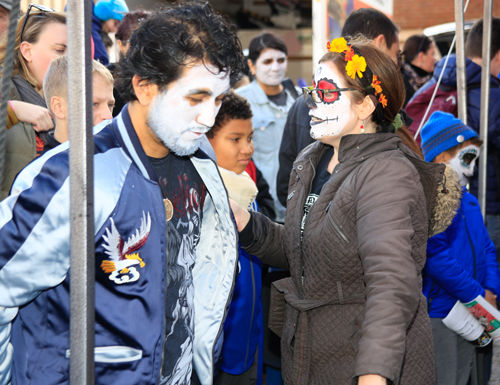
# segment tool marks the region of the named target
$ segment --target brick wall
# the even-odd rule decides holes
[[[431,26],[455,21],[454,14],[454,0],[394,0],[394,8],[393,20],[403,29],[422,29]],[[465,16],[465,20],[473,20],[483,17],[484,8],[484,4],[482,0],[470,0],[469,6]],[[500,0],[493,0],[493,16],[500,17]]]

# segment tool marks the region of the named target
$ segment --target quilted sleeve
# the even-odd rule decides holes
[[[417,204],[425,205],[422,186],[415,181],[416,175],[412,167],[397,160],[383,159],[373,161],[361,167],[355,184],[358,243],[359,256],[363,265],[366,300],[364,315],[355,366],[355,376],[370,374],[377,374],[388,379],[393,383],[398,383],[404,357],[406,340],[406,331],[416,312],[421,296],[421,282],[420,269],[412,257],[412,240],[416,233],[412,219],[417,209]],[[419,234],[422,238],[426,237],[427,222],[424,214]],[[424,205],[420,211],[426,210]]]
[[[289,265],[284,250],[283,244],[284,240],[284,226],[273,222],[265,216],[259,213],[251,212],[251,226],[253,235],[253,239],[251,243],[242,248],[247,252],[256,256],[264,263],[274,267],[289,270]]]

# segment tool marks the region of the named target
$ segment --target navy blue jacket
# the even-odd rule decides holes
[[[469,193],[464,192],[459,210],[452,223],[447,230],[430,238],[427,247],[427,260],[423,272],[423,292],[428,300],[428,310],[431,318],[445,318],[449,312],[458,300],[465,303],[471,301],[479,295],[484,296],[486,288],[500,297],[500,274],[496,257],[496,250],[485,227],[477,199]],[[474,255],[475,259],[476,280],[474,277]]]
[[[500,215],[500,200],[496,197],[499,186],[497,178],[497,171],[495,165],[495,156],[499,166],[500,163],[500,80],[490,75],[490,107],[489,114],[488,147],[487,188],[487,214]],[[479,134],[480,122],[480,108],[481,90],[478,86],[481,82],[481,67],[470,60],[466,58],[466,77],[468,86],[474,86],[467,92],[467,124]],[[452,88],[457,88],[457,80],[456,59],[455,55],[451,55],[442,79],[442,84]],[[437,82],[446,58],[444,58],[438,62],[433,75],[433,78],[417,91],[414,97],[424,91],[429,87]],[[470,191],[474,196],[478,197],[478,170],[476,169],[470,185]]]

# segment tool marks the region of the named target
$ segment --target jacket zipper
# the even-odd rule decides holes
[[[313,182],[316,174],[316,171],[314,166],[310,157],[308,157],[308,159],[311,165],[313,171],[313,175],[311,180],[309,189],[307,195],[307,196],[311,193],[312,187]],[[304,286],[304,267],[302,255],[300,260],[301,262],[301,281],[302,289]],[[302,253],[302,245],[300,248],[300,252]],[[302,244],[302,239],[301,242]]]
[[[165,282],[164,309],[163,311],[164,323],[162,341],[162,351],[161,360],[160,375],[158,380],[158,384],[160,384],[162,379],[163,371],[164,357],[165,353],[164,348],[165,350],[165,343],[167,322],[166,311],[165,303],[167,298],[167,293],[168,285],[167,287],[168,265],[169,252],[168,243],[168,222],[165,215],[166,242],[166,256],[165,265],[166,263],[165,270]],[[160,186],[159,187],[161,190]]]
[[[327,214],[327,216],[329,220],[335,229],[346,243],[350,243],[349,239],[346,236],[341,230],[338,226],[333,220],[329,214]]]
[[[431,288],[429,292],[428,308],[427,310],[428,314],[430,313],[433,300],[435,298],[439,295],[441,288],[438,288],[438,290],[435,295],[431,297],[433,289],[434,289],[435,283],[436,282],[433,282]]]

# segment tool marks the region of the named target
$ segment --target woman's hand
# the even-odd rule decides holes
[[[250,213],[246,210],[245,210],[234,201],[231,199],[229,199],[231,207],[232,210],[236,221],[238,232],[241,232],[245,227],[248,223],[250,219]]]
[[[48,109],[29,103],[18,101],[10,101],[12,107],[19,121],[21,121],[33,124],[34,128],[36,132],[46,131],[52,129],[54,126],[51,115]]]
[[[496,308],[497,308],[496,300],[497,296],[491,292],[492,291],[486,289],[485,292],[485,297],[484,297],[490,304]]]
[[[358,385],[387,385],[387,379],[383,377],[378,375],[372,374],[368,374],[370,375],[364,375],[359,377],[358,381]]]

